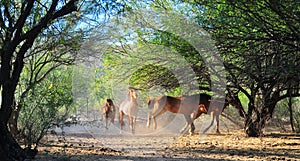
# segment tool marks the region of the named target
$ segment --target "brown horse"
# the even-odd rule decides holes
[[[134,88],[129,88],[129,94],[128,92],[129,99],[122,102],[119,109],[120,117],[119,116],[120,127],[122,131],[123,121],[123,119],[124,115],[128,115],[129,126],[130,126],[132,134],[136,133],[135,132],[135,126],[138,110],[137,95]]]
[[[227,94],[225,101],[225,102],[218,100],[211,101],[210,99],[208,100],[204,103],[200,101],[200,103],[198,107],[192,114],[192,119],[194,120],[198,118],[202,113],[211,115],[211,122],[209,126],[202,132],[205,133],[206,133],[211,127],[214,123],[214,118],[216,118],[216,133],[220,134],[219,127],[219,118],[221,114],[224,110],[230,104],[237,108],[240,116],[244,118],[245,118],[246,114],[246,113],[243,108],[239,99],[237,96],[233,97],[231,97],[228,95]],[[219,108],[223,106],[223,108]]]
[[[221,106],[221,102],[216,101],[213,103],[212,104],[210,100],[208,102],[208,106],[203,104],[200,104],[197,109],[193,112],[191,116],[193,120],[197,119],[202,113],[207,114],[211,113],[211,124],[202,132],[205,133],[211,128],[211,127],[214,123],[215,117],[217,122],[216,127],[216,133],[220,134],[219,127],[219,117],[228,104],[227,102],[225,103],[223,108],[220,109],[219,107]],[[210,103],[212,105],[209,107]]]
[[[203,113],[207,114],[211,114],[211,124],[205,129],[203,133],[206,133],[208,130],[214,123],[214,119],[216,118],[217,125],[216,126],[217,130],[215,131],[220,134],[219,127],[219,117],[225,108],[230,104],[237,108],[241,117],[245,117],[246,114],[237,96],[233,97],[226,96],[225,102],[221,100],[211,100],[211,96],[206,94],[186,96],[179,97],[162,96],[147,100],[149,110],[152,109],[152,111],[148,113],[148,119],[147,126],[150,127],[151,117],[153,118],[155,130],[157,125],[155,118],[160,115],[168,111],[175,113],[179,113],[183,114],[186,120],[186,125],[180,132],[184,132],[186,128],[190,125],[190,134],[192,134],[195,128],[193,122],[196,119]]]
[[[209,104],[208,99],[209,101],[212,97],[206,94],[198,94],[196,95],[177,97],[165,96],[161,96],[147,100],[148,108],[148,109],[152,109],[152,111],[148,113],[148,120],[147,124],[148,128],[150,127],[151,119],[152,116],[154,124],[154,129],[156,129],[157,128],[156,117],[166,112],[167,111],[174,113],[176,113],[183,114],[185,118],[186,122],[185,126],[183,128],[180,132],[184,132],[189,125],[190,129],[189,133],[193,135],[195,128],[192,117],[192,113],[196,113],[194,112],[197,111],[199,104],[202,104],[207,106],[207,108]]]
[[[114,123],[115,113],[116,115],[116,109],[114,104],[112,100],[111,99],[107,99],[107,101],[104,107],[103,108],[103,114],[105,121],[105,128],[107,129],[108,122],[110,119],[110,123]]]

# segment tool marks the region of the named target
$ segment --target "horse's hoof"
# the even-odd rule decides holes
[[[180,132],[182,134],[186,132],[186,129],[181,129]]]
[[[189,131],[189,135],[191,136],[195,134],[195,132],[193,131]]]

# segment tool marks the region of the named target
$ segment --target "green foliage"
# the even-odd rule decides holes
[[[160,86],[165,89],[165,90],[170,91],[180,86],[178,81],[174,74],[166,68],[156,65],[148,65],[141,67],[135,71],[131,77],[130,80],[131,85],[135,87],[147,89],[149,89],[154,86]]]
[[[274,83],[271,78],[276,78],[277,81],[284,82],[289,81],[293,82],[299,78],[298,63],[300,50],[299,45],[300,42],[298,36],[300,32],[299,13],[299,1],[259,1],[253,2],[247,1],[229,1],[219,0],[217,1],[193,1],[193,11],[198,15],[197,20],[199,24],[209,31],[217,42],[220,51],[226,64],[227,70],[234,74],[234,78],[229,79],[244,83],[250,86],[254,81],[260,86],[269,86]],[[294,71],[289,70],[294,68]]]
[[[289,98],[286,98],[277,103],[277,107],[274,112],[275,119],[276,118],[278,118],[282,123],[283,124],[289,123],[291,121],[290,118],[290,111],[288,110],[289,104]],[[300,99],[297,97],[292,99],[292,112],[293,116],[292,120],[294,125],[295,131],[295,132],[300,133]]]
[[[193,13],[197,15],[197,22],[210,33],[217,43],[219,51],[222,56],[227,73],[229,91],[242,91],[247,98],[248,102],[248,117],[246,120],[246,129],[252,129],[253,134],[247,133],[253,136],[258,134],[260,130],[264,127],[266,120],[271,118],[277,102],[287,97],[286,91],[293,87],[293,97],[300,95],[299,77],[300,69],[299,63],[300,57],[299,38],[300,30],[299,1],[288,0],[286,1],[235,1],[216,0],[199,0],[195,1],[184,1],[191,4]]]
[[[97,110],[104,105],[104,101],[109,97],[109,81],[107,81],[103,71],[102,72],[102,68],[95,67],[90,64],[86,63],[87,64],[77,64],[73,69],[72,87],[72,91],[74,98],[75,105],[74,105],[76,109],[75,113],[76,115],[80,113],[89,115],[89,111],[93,110]]]
[[[128,81],[128,85],[148,90],[154,87],[164,88],[168,92],[172,92],[172,90],[180,91],[184,93],[196,89],[200,86],[206,89],[209,89],[210,83],[208,70],[203,62],[202,58],[192,45],[179,36],[169,32],[162,31],[150,25],[156,25],[155,22],[146,21],[140,24],[135,21],[129,25],[113,21],[108,25],[105,37],[114,37],[110,39],[110,43],[104,43],[110,48],[104,52],[102,56],[105,76],[107,81],[124,83]],[[169,8],[173,5],[159,1],[157,6],[163,6]],[[129,22],[135,20],[134,16],[125,17],[122,22]],[[135,15],[133,10],[131,10],[136,17],[143,19],[149,19],[149,17],[140,15]],[[177,89],[181,86],[184,86],[184,89]],[[142,25],[144,24],[151,23],[148,25]],[[153,8],[157,4],[153,4]]]
[[[208,68],[205,63],[204,60],[204,55],[202,55],[186,40],[173,33],[166,32],[164,31],[156,30],[152,32],[154,33],[148,33],[146,32],[142,34],[148,35],[150,38],[152,37],[153,38],[147,41],[149,42],[145,42],[140,45],[147,45],[151,44],[162,45],[167,47],[175,51],[186,60],[186,61],[191,67],[194,73],[196,74],[200,88],[209,88],[210,80],[210,74]],[[154,36],[149,36],[151,34]],[[173,84],[168,84],[171,85]]]
[[[33,146],[37,146],[41,138],[46,134],[47,130],[54,126],[63,123],[68,116],[73,110],[73,98],[71,90],[72,88],[72,75],[71,68],[59,68],[51,74],[46,77],[44,81],[35,86],[35,88],[31,89],[26,96],[23,101],[23,107],[20,112],[18,125],[21,132],[21,136],[24,140],[25,146],[29,147]]]

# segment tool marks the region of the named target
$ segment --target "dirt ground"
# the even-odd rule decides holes
[[[173,161],[186,160],[275,160],[300,160],[300,135],[289,133],[281,133],[278,131],[264,132],[265,136],[258,138],[251,138],[245,137],[242,129],[236,128],[228,128],[228,125],[221,123],[221,134],[215,134],[213,130],[207,134],[196,134],[192,136],[186,135],[180,135],[177,131],[167,130],[156,132],[150,130],[146,133],[142,133],[138,131],[135,135],[125,132],[120,133],[118,128],[111,126],[106,130],[102,125],[98,126],[92,125],[87,126],[83,125],[78,125],[66,128],[62,131],[56,130],[56,135],[50,134],[45,138],[39,148],[39,152],[34,161],[79,161],[83,160],[88,161],[101,160],[114,161],[112,160],[124,161],[139,160],[144,161],[148,160],[159,161],[169,160]],[[141,129],[145,126],[145,121],[139,125],[137,125],[137,129]]]

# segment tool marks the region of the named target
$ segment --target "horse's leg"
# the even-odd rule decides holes
[[[194,120],[198,118],[199,118],[202,113],[199,108],[198,109],[194,111],[191,115],[191,118]]]
[[[107,115],[108,114],[104,113],[104,123],[106,130],[107,128],[107,124],[108,120]]]
[[[214,120],[215,114],[213,110],[211,113],[211,124],[202,132],[205,133],[210,129],[208,128],[212,128],[210,127],[214,124]]]
[[[107,117],[107,126],[110,126],[111,122],[111,113],[109,113]]]
[[[153,117],[153,128],[156,129],[157,129],[157,126],[156,117]]]
[[[134,119],[133,116],[128,115],[128,117],[130,128],[133,135],[134,133],[134,127],[133,123]]]
[[[195,130],[195,127],[192,119],[191,118],[190,129],[190,135],[194,134]]]
[[[117,114],[115,106],[113,106],[112,114],[111,123],[114,124],[115,116],[116,118],[116,112]]]
[[[151,112],[148,112],[148,116],[147,127],[150,128],[151,122]]]
[[[161,109],[159,113],[157,113],[154,115],[152,115],[154,127],[154,129],[157,129],[157,126],[156,117],[166,112],[167,111],[164,107],[163,109]]]
[[[114,124],[115,114],[115,112],[112,112],[110,121],[113,125]]]
[[[186,121],[185,125],[180,131],[180,133],[184,133],[188,125],[188,122]]]
[[[131,117],[132,116],[128,115],[128,123],[131,130],[132,128]]]
[[[156,117],[163,114],[168,110],[164,108],[163,108],[158,112],[155,113],[157,114],[152,114],[153,122],[154,129],[158,128],[157,127]]]
[[[105,119],[105,128],[108,129],[108,124],[109,118],[107,116]]]
[[[136,117],[131,118],[133,119],[132,125],[133,123],[132,127],[133,127],[132,133],[134,134],[135,132],[136,121]]]
[[[219,127],[219,116],[221,115],[217,114],[216,115],[216,123],[217,121],[216,129],[217,127],[216,133],[219,134],[220,134]]]
[[[167,111],[164,106],[165,105],[160,105],[159,103],[155,103],[155,104],[152,111],[148,113],[148,121],[147,126],[150,127],[151,119],[152,116],[153,120],[153,124],[155,130],[157,127],[156,117],[166,112]]]
[[[122,130],[123,122],[123,118],[124,114],[121,110],[119,113],[120,117],[119,115],[119,121],[121,130]]]
[[[182,133],[185,132],[186,129],[189,125],[190,127],[190,131],[189,132],[191,136],[194,132],[195,128],[195,127],[193,123],[193,121],[191,117],[191,115],[187,114],[188,115],[184,115],[186,122],[186,123],[184,127],[180,132]]]

